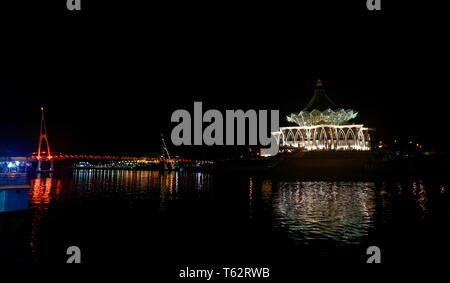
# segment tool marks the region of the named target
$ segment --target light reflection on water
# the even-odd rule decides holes
[[[234,223],[238,223],[249,216],[250,220],[262,225],[257,227],[259,237],[263,238],[271,233],[283,233],[283,239],[289,238],[293,243],[315,248],[319,245],[325,244],[335,246],[356,246],[365,242],[369,237],[379,237],[370,234],[375,230],[379,233],[379,228],[386,223],[392,225],[393,221],[400,221],[392,226],[417,216],[422,217],[432,215],[436,205],[444,205],[448,199],[448,185],[426,185],[420,181],[408,181],[401,183],[346,182],[305,182],[285,182],[258,176],[233,177],[233,175],[219,176],[212,173],[115,170],[84,170],[75,170],[69,175],[49,177],[43,176],[31,179],[29,198],[30,205],[34,207],[30,245],[33,254],[40,249],[40,240],[52,234],[51,228],[42,228],[43,219],[61,217],[58,213],[65,205],[65,201],[91,199],[106,199],[113,198],[129,200],[152,200],[144,203],[145,206],[158,206],[157,213],[165,213],[181,203],[186,204],[191,197],[212,198],[219,196],[220,200],[214,199],[216,205],[202,207],[201,213],[208,214],[207,219],[221,228],[221,221],[228,221],[227,215],[230,214],[231,223],[227,229],[235,229],[237,235],[243,227],[235,228]],[[170,215],[177,218],[180,211],[188,215],[189,211],[175,208]],[[383,232],[383,237],[389,237],[391,232]],[[439,206],[440,213],[448,211]],[[84,202],[73,201],[75,206]],[[49,209],[56,204],[57,209]],[[125,202],[118,202],[119,207]],[[209,222],[203,226],[208,227]],[[63,217],[58,221],[64,221]]]
[[[423,213],[427,213],[428,212],[427,207],[428,200],[427,193],[422,181],[418,181],[420,182],[413,182],[412,187],[412,189],[413,195],[420,208],[422,209]]]
[[[71,176],[42,176],[38,175],[34,178],[30,180],[29,203],[34,209],[33,212],[30,245],[33,261],[39,261],[36,251],[39,249],[39,243],[42,220],[48,216],[49,207],[61,201],[82,198],[102,198],[106,199],[115,196],[128,199],[155,199],[159,200],[159,211],[165,211],[169,201],[187,194],[191,195],[199,192],[206,193],[210,191],[212,182],[212,175],[207,173],[195,172],[182,172],[174,171],[168,172],[148,171],[112,170],[82,169],[73,171]]]
[[[368,231],[373,225],[373,220],[376,207],[375,202],[375,184],[364,182],[280,182],[273,199],[275,225],[287,229],[289,236],[293,239],[301,241],[306,244],[313,240],[327,240],[336,241],[336,245],[345,244],[358,244],[361,238],[368,235]]]
[[[210,190],[212,179],[212,175],[207,173],[195,172],[182,172],[174,171],[170,172],[148,171],[112,170],[83,169],[81,170],[74,170],[72,176],[46,177],[42,177],[38,176],[30,181],[31,185],[30,194],[30,204],[36,206],[48,204],[57,200],[81,197],[107,197],[111,195],[116,194],[138,198],[159,198],[163,209],[166,201],[179,196],[179,194],[194,188],[198,191],[202,191],[206,192]]]
[[[377,188],[374,182],[274,182],[269,179],[263,180],[259,183],[250,177],[247,184],[249,191],[249,214],[252,219],[261,215],[254,215],[253,208],[254,204],[259,202],[266,207],[272,207],[273,226],[286,230],[292,240],[307,244],[314,240],[327,240],[335,241],[337,245],[344,244],[358,244],[374,226],[375,212],[379,220],[389,220],[392,192],[399,196],[403,194],[409,196],[416,204],[423,214],[427,213],[428,198],[427,189],[421,181],[408,183],[408,189],[397,183],[392,190],[387,189],[384,183]],[[83,169],[73,171],[71,176],[47,177],[37,177],[31,180],[29,203],[36,208],[32,231],[39,230],[39,222],[46,214],[48,205],[59,200],[78,198],[107,198],[113,195],[130,198],[159,200],[159,211],[166,211],[167,203],[184,195],[209,195],[213,188],[213,174],[197,172],[176,172],[113,170],[101,170]],[[439,189],[440,194],[446,194],[446,188],[442,185]]]

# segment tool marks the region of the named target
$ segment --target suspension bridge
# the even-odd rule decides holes
[[[39,143],[36,152],[31,153],[25,157],[0,157],[0,172],[24,172],[30,170],[35,170],[38,172],[51,172],[55,170],[55,165],[68,166],[76,168],[127,168],[131,169],[138,168],[144,168],[168,170],[175,170],[181,168],[200,168],[212,165],[213,161],[186,159],[176,156],[171,156],[163,137],[161,135],[161,155],[157,157],[116,156],[112,155],[94,155],[68,154],[53,152],[50,150],[50,146],[44,114],[44,108],[41,106],[41,117]]]

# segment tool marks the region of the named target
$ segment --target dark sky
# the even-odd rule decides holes
[[[361,114],[354,120],[376,129],[377,138],[386,140],[413,137],[425,143],[442,143],[441,128],[447,120],[447,55],[445,39],[447,33],[439,7],[426,6],[426,2],[397,6],[382,0],[382,12],[368,12],[363,1],[308,1],[316,3],[293,6],[257,3],[251,4],[163,4],[145,6],[129,1],[83,1],[83,10],[77,13],[65,11],[65,1],[13,1],[0,7],[3,31],[1,37],[0,88],[2,113],[0,147],[0,154],[25,154],[36,150],[39,132],[40,106],[45,105],[51,149],[57,152],[107,154],[136,154],[159,150],[159,133],[171,134],[170,115],[178,108],[192,110],[194,101],[202,101],[204,109],[280,109],[280,125],[289,125],[284,117],[289,113],[301,110],[310,99],[316,78],[321,78],[331,99],[340,107],[356,109]]]

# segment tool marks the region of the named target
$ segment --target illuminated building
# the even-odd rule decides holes
[[[298,148],[309,150],[370,150],[370,140],[369,129],[360,124],[352,124],[348,122],[357,116],[358,112],[351,109],[345,110],[336,106],[327,95],[321,81],[318,79],[312,98],[304,109],[298,113],[293,113],[287,117],[288,122],[296,123],[299,126],[281,127],[277,134],[279,138],[280,146]]]
[[[31,165],[32,164],[28,162],[27,157],[0,157],[0,173],[26,173],[28,169]]]

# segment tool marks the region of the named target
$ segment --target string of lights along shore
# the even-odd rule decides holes
[[[289,148],[299,148],[312,151],[317,150],[370,150],[370,138],[369,129],[362,124],[349,123],[350,120],[356,118],[358,112],[351,109],[344,110],[343,108],[339,108],[327,95],[321,80],[317,80],[315,89],[312,97],[304,109],[298,113],[292,113],[287,117],[287,121],[297,124],[299,126],[284,127],[280,127],[280,131],[272,134],[277,136],[281,146]]]

